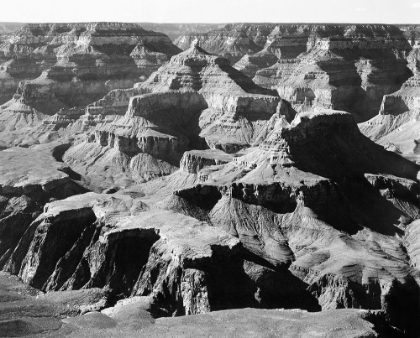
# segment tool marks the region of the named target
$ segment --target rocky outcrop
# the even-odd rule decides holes
[[[230,64],[229,59],[208,53],[196,42],[131,89],[116,89],[83,109],[63,107],[34,131],[26,131],[25,138],[42,142],[57,138],[61,143],[0,151],[0,255],[0,268],[20,277],[25,282],[47,293],[37,300],[60,307],[67,304],[71,314],[93,312],[59,321],[67,333],[78,335],[77,327],[108,327],[108,334],[132,334],[130,330],[158,334],[164,320],[152,318],[187,315],[207,316],[208,312],[239,308],[282,308],[315,311],[331,310],[333,315],[353,324],[341,333],[342,323],[327,334],[317,317],[325,321],[324,315],[295,312],[295,317],[324,334],[374,335],[393,336],[397,330],[413,337],[418,331],[420,283],[417,264],[420,185],[418,165],[376,144],[360,132],[354,117],[357,113],[322,108],[334,101],[347,105],[361,89],[387,91],[405,66],[407,35],[393,26],[333,25],[288,25],[271,29],[267,23],[256,30],[250,25],[235,25],[245,30],[225,34],[232,38],[239,53],[241,45],[254,45],[281,60],[268,69],[288,68],[274,75],[283,82],[283,95],[297,95],[304,100],[302,104],[281,99],[275,91],[257,85]],[[138,68],[163,59],[158,55],[152,56],[142,43],[129,53],[142,57],[134,62]],[[104,52],[105,32],[89,37]],[[29,319],[18,319],[28,333],[37,332]],[[310,334],[301,327],[296,331],[287,324],[285,330],[293,335]],[[0,329],[14,325],[1,320]],[[390,119],[384,133],[397,122]],[[392,68],[386,80],[381,71]],[[343,308],[365,309],[370,311],[339,310]],[[99,333],[88,328],[84,335]],[[381,114],[398,118],[404,114]],[[244,57],[245,68],[252,58]],[[24,160],[33,165],[18,166]],[[307,49],[301,54],[303,40]]]
[[[21,117],[24,109],[33,114],[41,113],[51,115],[57,113],[62,109],[67,110],[75,106],[83,107],[99,99],[111,90],[132,87],[134,83],[142,81],[173,55],[180,51],[166,35],[145,30],[137,24],[113,23],[82,23],[78,24],[27,24],[9,36],[0,46],[0,57],[2,77],[1,81],[3,98],[1,103],[11,99],[1,110],[1,115],[5,118],[4,112],[8,113],[13,112]],[[12,123],[3,123],[1,128],[8,129]],[[74,120],[75,116],[70,113],[67,117]],[[62,118],[56,127],[64,125]]]
[[[60,148],[54,144],[47,147],[36,149],[12,148],[0,152],[0,201],[0,241],[1,245],[0,252],[0,266],[5,267],[12,253],[26,232],[31,232],[30,225],[38,216],[42,212],[44,204],[51,199],[61,199],[76,194],[86,192],[85,188],[74,182],[71,177],[75,178],[71,169],[61,162],[57,162],[53,157]]]
[[[184,152],[193,149],[217,148],[234,152],[240,149],[246,148],[256,140],[273,114],[284,114],[293,115],[291,107],[277,97],[274,92],[257,86],[247,77],[230,66],[228,60],[208,53],[195,43],[186,51],[172,57],[170,62],[151,75],[149,79],[129,90],[111,92],[101,100],[87,107],[86,114],[82,119],[94,127],[93,137],[69,150],[65,158],[77,171],[87,173],[87,169],[104,178],[111,173],[103,167],[110,168],[109,160],[114,157],[112,177],[123,174],[130,180],[145,180],[172,173],[179,164]],[[128,100],[124,117],[114,117],[106,114],[119,114]],[[138,158],[143,158],[143,164]]]
[[[256,306],[260,303],[270,307],[282,304],[288,307],[293,306],[281,298],[283,292],[269,286],[264,280],[270,279],[279,281],[292,278],[288,273],[282,274],[250,261],[237,239],[213,227],[187,216],[165,210],[149,210],[147,205],[131,198],[127,194],[101,195],[90,193],[50,203],[45,206],[44,211],[33,223],[11,255],[5,270],[18,274],[25,282],[44,290],[65,290],[106,287],[121,295],[139,295],[151,297],[154,314],[161,316],[204,313],[232,307]],[[309,301],[304,305],[311,309],[317,306]],[[258,297],[253,294],[258,291]],[[238,283],[243,287],[237,288]]]
[[[232,156],[222,151],[218,150],[209,150],[201,151],[193,150],[184,153],[180,163],[180,169],[184,171],[189,173],[196,174],[205,167],[216,165],[225,164],[233,160]]]
[[[160,337],[183,336],[188,331],[194,337],[208,337],[213,334],[222,337],[229,337],[233,331],[245,337],[253,337],[259,332],[262,324],[274,335],[320,334],[330,337],[338,331],[343,337],[350,338],[361,336],[376,336],[380,333],[392,335],[395,331],[385,324],[383,315],[360,310],[340,310],[322,313],[311,313],[301,310],[233,309],[179,318],[155,318],[150,297],[137,297],[121,300],[113,305],[111,291],[95,289],[59,292],[43,294],[21,282],[16,276],[0,273],[0,289],[2,293],[2,309],[0,326],[3,335],[27,337],[47,336],[66,337],[112,337],[116,335],[133,336],[140,334],[145,337]],[[221,322],[229,322],[229,328],[217,324]],[[380,331],[379,326],[388,331]],[[304,326],[296,323],[304,322]],[[83,311],[90,308],[93,311]],[[107,308],[102,309],[106,303]]]
[[[307,111],[316,106],[345,110],[353,113],[357,121],[364,121],[374,116],[379,112],[383,96],[396,92],[411,75],[413,70],[407,64],[414,50],[413,37],[417,31],[417,26],[375,25],[267,24],[230,24],[221,29],[211,31],[205,34],[193,34],[178,38],[175,43],[184,50],[195,39],[199,40],[202,47],[210,52],[225,56],[230,59],[235,68],[254,78],[255,83],[265,87],[278,89],[280,96],[292,103],[295,109]]]
[[[413,330],[402,318],[406,316],[418,316],[401,304],[410,302],[406,293],[418,294],[418,281],[412,271],[402,235],[407,224],[420,217],[418,203],[420,188],[417,182],[418,166],[378,146],[361,134],[350,113],[331,111],[319,111],[315,113],[299,113],[290,124],[285,121],[272,130],[258,147],[236,157],[228,164],[208,166],[193,174],[201,178],[196,183],[177,190],[176,195],[206,210],[211,223],[238,238],[247,250],[276,269],[287,269],[301,281],[307,284],[307,289],[323,309],[347,307],[358,307],[388,311],[392,322],[398,326]],[[403,306],[405,315],[401,316],[390,310],[394,306]],[[211,201],[210,196],[218,196],[222,196]],[[415,235],[409,235],[413,244]],[[414,245],[410,252],[415,253]],[[362,194],[364,202],[359,201]]]
[[[221,55],[230,60],[232,64],[238,61],[243,57],[248,55],[258,57],[258,52],[266,48],[268,52],[280,58],[295,58],[301,53],[306,51],[306,46],[312,25],[284,24],[256,24],[243,23],[239,24],[229,24],[219,29],[213,30],[203,34],[188,34],[177,38],[174,42],[179,48],[186,50],[190,45],[197,38],[203,48],[211,53]]]
[[[307,53],[301,55],[297,58],[300,62],[288,63],[278,63],[268,71],[264,70],[256,75],[260,84],[264,83],[263,73],[269,76],[267,84],[278,88],[279,94],[286,99],[291,101],[294,106],[303,110],[307,110],[314,106],[346,110],[353,113],[357,121],[364,121],[377,114],[383,96],[398,90],[411,73],[404,58],[411,48],[402,32],[396,26],[367,26],[356,25],[352,26],[332,26],[314,27],[314,31],[309,40]]]
[[[420,96],[418,60],[418,51],[419,34],[417,26],[401,27],[412,48],[407,57],[408,66],[412,72],[413,76],[408,79],[401,87],[398,91],[384,96],[380,108],[379,114],[367,122],[360,124],[360,128],[363,133],[370,138],[390,150],[400,154],[409,159],[416,162],[419,161],[417,148],[418,140],[417,130],[418,128],[419,102]]]

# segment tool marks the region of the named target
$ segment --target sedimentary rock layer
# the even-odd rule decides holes
[[[86,114],[82,119],[94,127],[93,137],[70,149],[65,158],[77,171],[85,172],[86,168],[102,177],[120,175],[131,180],[148,180],[154,177],[170,174],[178,167],[184,152],[193,149],[217,148],[232,152],[250,146],[259,136],[272,116],[284,114],[293,115],[292,109],[272,91],[257,86],[247,77],[230,66],[227,59],[210,54],[194,43],[190,49],[171,58],[170,62],[151,75],[147,80],[131,89],[112,91],[102,99],[87,107]],[[112,117],[112,115],[121,115],[123,108],[126,113],[122,116]],[[97,119],[96,116],[109,116],[109,118]],[[113,168],[105,174],[104,167]]]
[[[0,109],[4,121],[1,128],[13,130],[15,124],[6,122],[8,115],[37,114],[41,113],[51,115],[59,112],[67,117],[58,123],[59,127],[64,124],[63,120],[73,120],[79,116],[65,113],[74,106],[83,107],[100,98],[112,89],[132,87],[134,83],[142,81],[173,55],[180,51],[165,34],[145,30],[137,24],[119,23],[80,23],[78,24],[28,24],[8,36],[2,43],[0,47],[1,79],[2,95],[0,103],[5,103]]]

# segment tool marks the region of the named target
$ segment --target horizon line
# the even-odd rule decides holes
[[[318,25],[322,24],[327,25],[407,25],[420,26],[420,23],[397,23],[375,22],[307,22],[292,22],[254,21],[256,22],[248,21],[217,22],[168,22],[146,21],[106,21],[101,20],[95,21],[87,21],[27,21],[23,22],[19,21],[0,21],[0,24],[61,24],[73,24],[96,23],[124,23],[143,24],[141,23],[150,24],[175,24],[173,25],[182,24],[187,24],[191,25],[195,24],[206,25],[218,25],[241,24],[267,24],[280,25],[285,24],[296,25]]]

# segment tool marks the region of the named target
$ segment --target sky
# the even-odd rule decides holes
[[[0,22],[91,22],[95,21],[181,23],[222,23],[245,22],[304,23],[407,23],[420,24],[420,0],[64,0],[0,0]]]

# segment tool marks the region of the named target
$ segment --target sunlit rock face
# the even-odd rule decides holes
[[[300,113],[290,122],[278,122],[259,145],[228,159],[218,154],[199,152],[187,152],[182,162],[182,174],[195,176],[194,184],[179,186],[180,180],[173,173],[169,180],[178,185],[177,196],[206,210],[210,222],[240,239],[245,248],[278,269],[286,266],[293,275],[308,284],[307,288],[323,308],[360,307],[389,309],[396,305],[396,294],[404,295],[403,289],[418,295],[417,272],[411,269],[411,261],[417,254],[415,222],[420,216],[418,204],[420,189],[417,179],[419,166],[382,148],[361,134],[351,114],[341,111],[320,110],[310,113]],[[405,320],[391,310],[390,315],[400,324]]]
[[[0,269],[18,276],[41,294],[31,304],[43,306],[42,321],[31,318],[33,310],[20,310],[21,303],[13,303],[13,315],[26,317],[10,323],[0,310],[0,330],[18,327],[33,332],[52,323],[58,326],[56,334],[100,335],[95,328],[107,326],[106,334],[146,334],[168,332],[176,337],[186,331],[180,322],[153,318],[189,315],[181,323],[228,319],[227,328],[237,324],[231,318],[242,312],[250,333],[258,312],[273,319],[267,323],[290,335],[369,336],[394,337],[398,332],[415,337],[418,331],[420,284],[418,267],[420,203],[419,166],[367,138],[364,124],[355,124],[362,116],[356,111],[346,111],[351,103],[361,104],[357,88],[374,86],[379,92],[398,77],[413,43],[394,26],[344,25],[266,25],[231,25],[222,29],[240,54],[240,44],[253,51],[233,61],[205,50],[198,39],[152,72],[148,78],[127,88],[115,88],[84,106],[60,106],[44,92],[38,94],[33,84],[41,79],[66,84],[67,64],[51,67],[32,83],[22,84],[13,101],[3,104],[8,113],[1,118],[14,127],[0,131],[1,137],[23,146],[0,150]],[[89,44],[89,54],[102,55],[111,29],[82,39],[79,45]],[[145,41],[136,44],[130,53],[136,68],[153,59]],[[53,116],[44,115],[23,101],[29,97],[60,108]],[[417,116],[382,111],[381,116],[401,118],[408,115],[414,126]],[[243,73],[254,74],[268,80],[262,87]],[[83,68],[75,69],[83,85],[100,80],[83,78]],[[56,309],[51,323],[45,314],[51,305]],[[3,279],[0,273],[0,293],[4,299],[15,299],[2,292]],[[263,309],[294,309],[294,312],[276,310],[280,317]],[[119,32],[121,47],[131,38]],[[12,111],[26,112],[26,120],[18,118]],[[69,63],[78,61],[78,53],[69,55]],[[299,96],[290,103],[281,96]],[[342,103],[343,110],[325,109]],[[108,69],[109,64],[102,60],[100,70]],[[278,319],[290,322],[282,329]],[[89,75],[91,64],[83,62]],[[393,128],[393,119],[383,128]],[[289,323],[300,323],[300,330]],[[314,314],[307,311],[329,311]]]
[[[0,44],[0,62],[1,104],[0,113],[5,120],[2,124],[2,129],[15,130],[15,122],[8,123],[6,117],[15,113],[22,117],[25,110],[27,114],[41,118],[40,114],[52,115],[58,113],[63,116],[72,107],[83,107],[99,99],[111,90],[129,88],[135,83],[142,81],[169,59],[173,55],[180,52],[180,49],[173,45],[165,34],[145,30],[137,24],[121,23],[81,23],[79,24],[28,24],[8,36]],[[76,114],[72,113],[59,120],[75,120]]]
[[[291,60],[281,60],[271,67],[258,71],[254,79],[259,84],[277,89],[282,97],[291,101],[297,110],[307,111],[316,106],[350,111],[358,121],[364,121],[378,114],[383,96],[395,92],[411,74],[406,58],[411,48],[402,30],[395,26],[371,25],[312,25],[310,29],[305,52]]]
[[[378,114],[383,96],[399,90],[401,86],[412,74],[412,69],[407,64],[409,54],[412,49],[407,30],[415,30],[414,26],[408,27],[388,25],[377,25],[261,24],[230,24],[221,29],[214,30],[204,34],[193,34],[180,37],[174,42],[184,50],[192,40],[198,39],[203,47],[210,52],[225,56],[229,59],[236,69],[253,78],[256,83],[264,87],[277,89],[281,97],[293,103],[295,109],[306,111],[316,107],[339,109],[353,113],[357,121],[364,121]]]
[[[402,26],[401,29],[412,49],[406,55],[408,66],[412,73],[412,76],[406,80],[398,91],[383,96],[380,108],[379,114],[368,121],[359,125],[360,130],[367,136],[387,149],[403,155],[405,157],[418,163],[419,162],[418,135],[420,102],[419,43],[419,26]]]
[[[220,149],[229,153],[245,149],[258,140],[261,133],[265,133],[267,125],[272,117],[284,114],[290,117],[295,115],[293,109],[273,91],[255,85],[250,78],[231,67],[227,59],[208,53],[200,47],[198,42],[194,42],[189,49],[177,55],[151,75],[147,80],[131,89],[112,91],[102,99],[88,106],[82,120],[91,122],[91,138],[74,146],[66,153],[65,160],[82,171],[88,170],[95,181],[102,180],[102,185],[107,185],[107,179],[100,179],[105,175],[104,168],[110,168],[107,175],[114,177],[119,176],[117,184],[122,184],[120,180],[128,175],[130,180],[149,180],[157,176],[168,175],[176,170],[185,151],[196,149]]]
[[[303,52],[305,52],[311,25],[281,24],[230,24],[221,28],[213,30],[203,34],[190,34],[178,37],[174,42],[178,47],[185,50],[189,48],[191,42],[197,39],[206,51],[223,56],[231,61],[232,65],[237,62],[243,57],[247,55],[252,55],[257,57],[256,53],[266,48],[270,54],[275,55],[279,58],[294,58]]]

